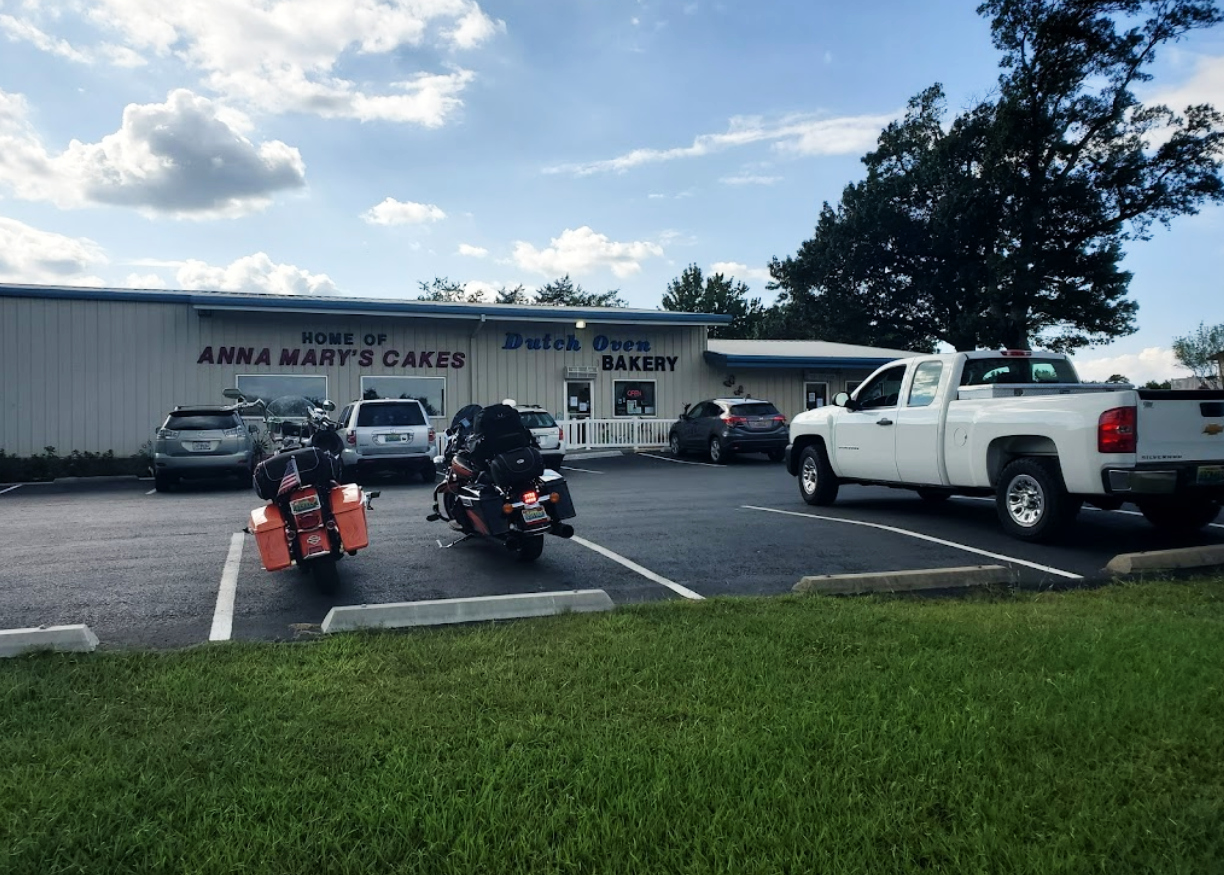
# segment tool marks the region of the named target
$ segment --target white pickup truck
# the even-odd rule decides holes
[[[921,356],[895,361],[881,367],[850,396],[839,394],[830,405],[796,415],[791,424],[786,463],[808,505],[832,505],[843,482],[914,489],[932,503],[956,494],[994,496],[1001,526],[1016,538],[1034,541],[1055,539],[1065,532],[1085,501],[1108,511],[1132,501],[1155,526],[1174,532],[1196,532],[1217,518],[1224,495],[1224,391],[1150,391],[1123,384],[1081,384],[1070,360],[1062,354],[1028,351],[983,351]]]

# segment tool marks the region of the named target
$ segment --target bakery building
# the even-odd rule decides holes
[[[808,341],[736,341],[708,339],[708,328],[730,321],[726,316],[650,310],[452,303],[339,296],[316,297],[227,292],[137,290],[0,284],[0,449],[21,457],[56,447],[56,451],[135,453],[176,405],[223,403],[222,390],[234,386],[250,397],[272,398],[291,394],[333,399],[339,407],[361,397],[414,397],[423,400],[438,426],[468,403],[489,404],[508,398],[544,406],[558,419],[575,423],[571,443],[603,446],[663,444],[667,426],[686,405],[717,396],[768,399],[787,415],[828,402],[835,393],[851,389],[881,364],[908,352]]]

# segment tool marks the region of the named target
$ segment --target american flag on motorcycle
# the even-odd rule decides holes
[[[282,477],[278,492],[278,496],[283,495],[287,492],[291,491],[301,485],[301,479],[295,457],[288,464]]]

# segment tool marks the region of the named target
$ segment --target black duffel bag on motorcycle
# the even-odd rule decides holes
[[[295,459],[301,484],[305,486],[326,487],[340,480],[340,463],[337,458],[315,447],[311,446],[275,455],[261,462],[254,472],[254,488],[259,498],[271,500],[277,497],[286,469],[291,461]]]
[[[543,475],[545,468],[542,455],[538,449],[529,446],[504,452],[494,457],[489,464],[489,472],[495,483],[502,488],[512,488],[528,482]]]

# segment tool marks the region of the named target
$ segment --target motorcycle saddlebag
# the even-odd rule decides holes
[[[284,520],[280,510],[276,505],[267,505],[251,511],[249,529],[255,535],[264,569],[268,571],[283,570],[291,565],[291,558],[285,532]]]
[[[468,516],[468,521],[481,534],[496,536],[505,534],[509,530],[508,519],[502,511],[506,500],[494,487],[486,485],[470,485],[461,489],[458,494],[458,501],[461,512]]]
[[[306,447],[289,452],[280,453],[262,461],[256,468],[254,476],[254,487],[258,496],[266,500],[272,500],[277,496],[281,482],[290,461],[295,459],[302,485],[307,486],[326,487],[340,479],[339,460],[315,447]]]
[[[492,459],[489,465],[490,473],[495,483],[503,488],[509,488],[520,485],[540,476],[544,473],[544,463],[540,451],[534,447],[523,447],[498,454]]]
[[[343,549],[347,551],[363,549],[368,546],[368,535],[365,508],[360,487],[355,483],[333,487],[330,494],[331,510],[338,527]]]
[[[575,517],[576,513],[566,478],[554,472],[548,472],[543,476],[542,481],[541,494],[556,493],[560,494],[560,500],[556,505],[556,519],[563,520]]]

